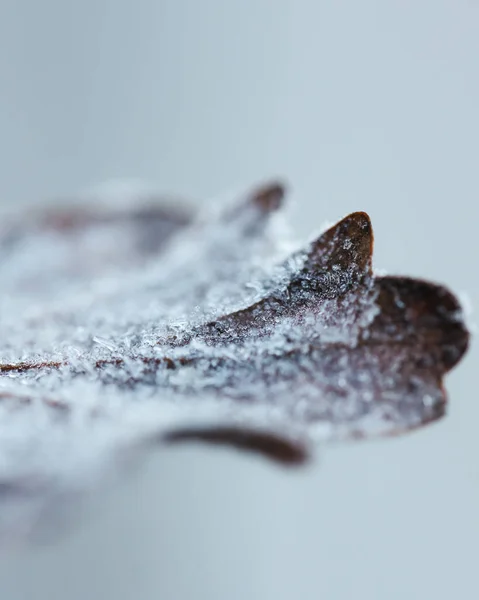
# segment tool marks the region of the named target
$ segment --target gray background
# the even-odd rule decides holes
[[[279,173],[292,183],[290,216],[298,234],[304,234],[355,209],[369,211],[376,231],[375,267],[441,281],[477,304],[479,114],[479,5],[475,0],[315,1],[283,0],[86,0],[74,3],[61,0],[0,0],[0,196],[4,202],[24,202],[56,197],[111,178],[147,179],[162,190],[180,193],[202,201],[239,183],[251,183]],[[284,471],[253,457],[192,447],[157,455],[135,476],[91,504],[75,531],[55,543],[0,557],[0,596],[2,600],[125,599],[332,599],[477,598],[479,542],[479,451],[477,381],[478,354],[474,346],[462,364],[446,380],[451,399],[448,418],[429,428],[399,439],[322,449],[314,466],[297,472]]]

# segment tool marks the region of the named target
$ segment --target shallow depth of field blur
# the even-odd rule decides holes
[[[479,4],[470,0],[445,1],[223,0],[86,0],[74,4],[55,0],[3,0],[0,9],[0,201],[3,206],[63,198],[108,180],[137,180],[202,203],[235,188],[278,175],[290,182],[288,218],[298,236],[305,236],[357,209],[369,212],[375,231],[375,267],[380,271],[422,277],[445,284],[463,299],[473,331],[479,292],[478,257],[479,155]],[[437,424],[398,439],[319,448],[314,465],[296,471],[284,470],[256,456],[192,445],[159,452],[115,488],[91,499],[68,532],[26,549],[13,548],[0,556],[0,599],[5,600],[155,599],[180,600],[384,599],[478,597],[476,566],[479,549],[479,407],[476,378],[479,357],[473,338],[469,354],[445,380],[450,398],[449,415]]]

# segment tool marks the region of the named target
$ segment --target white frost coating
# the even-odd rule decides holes
[[[76,487],[87,481],[116,455],[113,450],[177,426],[232,421],[233,406],[205,393],[200,405],[185,391],[168,389],[171,384],[187,389],[198,375],[185,369],[172,375],[160,370],[157,385],[139,385],[132,390],[106,386],[98,377],[95,362],[122,355],[124,359],[122,370],[111,369],[118,378],[145,377],[136,357],[164,355],[156,343],[159,336],[176,334],[180,336],[193,325],[254,302],[265,294],[264,275],[278,257],[275,229],[282,226],[276,219],[261,227],[260,235],[249,230],[256,228],[260,217],[256,207],[247,207],[232,219],[222,218],[229,208],[218,211],[213,220],[200,216],[157,257],[148,257],[128,270],[112,265],[105,269],[110,253],[128,265],[134,232],[130,223],[91,227],[67,237],[55,231],[37,233],[9,242],[8,220],[4,218],[0,233],[9,243],[1,247],[0,278],[3,287],[0,302],[1,363],[67,362],[68,366],[40,371],[2,373],[0,380],[0,493],[2,484],[32,491],[60,488]],[[22,500],[31,510],[38,508],[38,494],[32,493],[35,500],[30,504],[22,493]],[[254,408],[250,419],[258,425],[262,408]],[[113,203],[110,185],[105,200],[105,213]],[[123,186],[121,205],[127,207],[132,204]],[[97,189],[89,198],[88,203],[97,202],[99,193]],[[98,255],[98,270],[87,261]],[[51,408],[49,401],[61,403],[66,409]],[[276,268],[275,280],[288,276]]]
[[[356,264],[347,270],[335,264],[298,280],[298,274],[308,266],[308,247],[284,261],[284,252],[292,246],[284,237],[284,224],[277,215],[272,219],[246,200],[236,208],[227,205],[194,219],[168,239],[161,252],[143,255],[136,250],[137,230],[128,222],[90,227],[68,238],[56,232],[40,233],[0,247],[0,279],[3,283],[0,305],[1,364],[57,363],[54,367],[8,370],[0,374],[0,499],[2,482],[12,486],[9,499],[20,493],[25,511],[37,512],[54,496],[87,486],[125,449],[173,430],[206,425],[238,426],[282,432],[286,438],[343,439],[368,430],[383,434],[399,422],[406,426],[418,424],[440,399],[435,381],[418,381],[416,393],[397,388],[397,379],[385,377],[374,351],[358,347],[358,340],[377,315],[376,290],[366,285],[359,299],[351,290]],[[267,305],[250,310],[256,326],[245,336],[234,319],[211,322],[269,298]],[[291,281],[296,281],[295,302],[302,309],[288,311]],[[391,372],[402,370],[408,356],[399,352]],[[379,390],[388,401],[371,408],[378,399],[372,390]],[[347,237],[342,242],[345,252],[354,245]],[[417,395],[424,398],[420,413],[416,406]],[[326,345],[332,349],[327,357],[323,356]],[[356,368],[360,362],[367,370]]]

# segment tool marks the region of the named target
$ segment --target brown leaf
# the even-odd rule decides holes
[[[156,206],[119,213],[61,213],[0,230],[1,276],[5,284],[0,323],[3,347],[0,368],[0,408],[5,425],[0,442],[0,454],[8,459],[0,480],[9,490],[13,480],[65,480],[65,471],[81,464],[87,471],[129,445],[201,441],[255,451],[287,465],[305,461],[315,440],[352,439],[401,433],[443,417],[447,403],[442,378],[460,359],[468,346],[468,335],[457,299],[443,286],[403,277],[376,277],[372,270],[373,231],[368,214],[359,211],[346,217],[305,248],[278,263],[273,224],[269,219],[282,203],[285,187],[275,183],[255,189],[237,204],[209,217]],[[62,251],[61,269],[43,262],[45,251],[49,260]],[[27,447],[43,456],[43,463],[25,451]],[[119,244],[127,250],[116,255]]]

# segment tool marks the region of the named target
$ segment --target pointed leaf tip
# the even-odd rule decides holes
[[[265,212],[271,212],[277,210],[281,207],[286,191],[285,185],[280,182],[271,182],[260,187],[253,193],[252,200],[253,204]]]
[[[284,436],[279,436],[275,433],[241,427],[206,427],[202,428],[192,428],[178,429],[165,434],[162,439],[166,442],[172,444],[196,442],[222,446],[229,446],[240,450],[258,453],[269,459],[284,465],[298,465],[306,462],[308,458],[308,453],[305,445],[291,440]]]
[[[327,269],[337,266],[343,270],[354,268],[358,272],[370,273],[372,265],[373,239],[373,233],[371,221],[367,213],[363,212],[356,212],[348,215],[321,235],[312,245],[307,266],[311,269]]]

